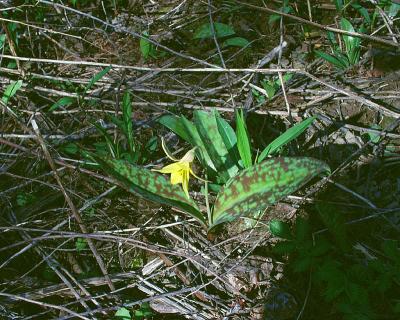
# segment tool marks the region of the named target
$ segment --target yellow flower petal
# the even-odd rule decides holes
[[[180,172],[172,172],[171,175],[171,184],[179,184],[183,182],[183,171],[178,171]]]
[[[177,171],[180,171],[185,169],[185,165],[184,167],[180,162],[176,162],[168,165],[158,170],[156,169],[153,170],[156,171],[163,173],[173,173]]]
[[[185,193],[188,198],[190,197],[189,194],[188,190],[189,180],[189,171],[183,171],[182,174],[182,187]]]

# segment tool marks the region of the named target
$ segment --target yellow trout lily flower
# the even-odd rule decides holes
[[[157,171],[161,173],[167,174],[171,174],[171,184],[175,185],[176,184],[182,184],[183,190],[188,198],[190,198],[188,190],[189,180],[190,174],[200,180],[204,181],[204,180],[195,175],[191,168],[191,164],[194,160],[196,147],[190,150],[179,160],[177,159],[170,153],[165,144],[164,139],[162,139],[162,147],[168,158],[175,162],[168,165],[159,170],[153,169],[153,171]]]

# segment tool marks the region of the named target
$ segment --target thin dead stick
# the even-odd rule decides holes
[[[40,133],[39,129],[35,120],[34,119],[31,121],[34,132],[37,136],[38,141],[42,148],[45,156],[50,166],[53,171],[55,179],[59,185],[65,199],[72,212],[73,215],[79,226],[83,234],[89,233],[85,226],[79,213],[71,199],[65,189],[57,172],[57,169],[53,160]],[[101,270],[107,281],[109,288],[114,292],[115,288],[109,276],[105,265],[101,257],[98,253],[93,241],[89,238],[87,241],[90,248]]]
[[[157,72],[166,72],[173,73],[186,72],[208,73],[212,72],[225,73],[269,73],[273,74],[279,72],[302,72],[302,69],[294,68],[289,69],[281,68],[266,69],[248,68],[229,68],[225,69],[217,66],[215,67],[193,68],[171,68],[143,67],[126,65],[103,63],[87,61],[75,61],[52,59],[46,59],[25,57],[9,55],[1,55],[0,53],[0,57],[15,60],[40,63],[74,65],[84,66],[105,67],[110,67],[114,69],[123,69],[146,72],[152,71]]]
[[[286,107],[287,109],[289,121],[291,124],[292,126],[293,124],[293,120],[290,105],[287,95],[284,83],[284,80],[281,72],[278,73],[278,74],[281,85],[282,90]]]
[[[7,297],[11,299],[24,301],[27,302],[38,305],[43,307],[50,308],[58,310],[63,311],[78,318],[86,320],[90,320],[90,318],[88,318],[77,313],[69,309],[62,306],[55,305],[30,299],[21,296],[5,293],[0,293],[0,297],[1,296]]]
[[[166,51],[184,59],[199,63],[201,65],[212,67],[219,68],[219,66],[212,64],[200,59],[182,53],[174,50],[144,35],[130,30],[124,27],[117,27],[114,25],[94,16],[69,7],[64,5],[44,0],[38,0],[38,2],[52,6],[60,8],[67,11],[73,12],[78,15],[86,17],[103,25],[112,29],[116,32],[125,33],[130,35],[136,38],[143,39],[160,48]]]
[[[5,24],[3,20],[1,23],[2,28],[4,31],[6,35],[7,41],[9,45],[10,50],[13,56],[18,56],[16,52],[15,45],[12,37],[6,24]],[[20,61],[16,61],[16,63],[18,70],[20,74],[24,75],[23,70],[21,67]],[[1,17],[0,20],[1,22]]]
[[[369,106],[375,110],[383,113],[386,115],[391,116],[396,118],[399,117],[399,113],[391,110],[368,99],[355,94],[355,93],[337,87],[323,80],[322,80],[306,71],[305,71],[301,73],[312,79],[320,83],[334,90],[334,91],[338,92],[355,100],[360,102],[361,103]]]
[[[13,20],[0,17],[0,21],[18,24],[23,25],[28,27],[33,28],[47,32],[55,34],[63,35],[64,36],[74,38],[80,40],[84,40],[82,37],[69,34],[61,32],[58,32],[50,29],[44,28],[34,25],[25,23],[17,20]]]
[[[286,13],[266,7],[261,7],[257,6],[247,3],[235,0],[234,2],[247,7],[257,10],[261,11],[275,14],[310,25],[323,30],[355,37],[382,44],[400,49],[399,44],[393,42],[388,40],[383,39],[373,36],[356,32],[352,32],[323,25],[315,22],[304,19],[303,18]]]

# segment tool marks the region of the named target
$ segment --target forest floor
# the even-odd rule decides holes
[[[286,320],[295,319],[400,319],[400,117],[400,5],[395,1],[267,1],[211,1],[175,0],[143,1],[129,0],[0,1],[0,319],[248,319]],[[170,163],[163,150],[162,140],[179,159],[195,145],[178,133],[184,117],[199,127],[198,116],[219,117],[237,134],[241,170],[246,165],[239,144],[239,108],[243,111],[251,162],[281,134],[307,119],[314,119],[287,143],[266,159],[269,163],[304,158],[322,165],[278,201],[256,200],[265,207],[250,214],[239,214],[238,219],[207,229],[194,216],[165,200],[149,201],[163,194],[141,197],[148,186],[127,185],[100,163],[101,159],[123,159],[123,163],[155,175],[149,168],[158,169]],[[188,193],[205,217],[225,180],[208,184],[191,176]],[[199,177],[212,180],[197,154],[192,168]],[[331,173],[318,174],[326,164]],[[204,148],[218,145],[212,138]],[[165,120],[181,119],[168,125]]]

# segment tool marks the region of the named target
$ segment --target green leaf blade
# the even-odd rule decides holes
[[[235,34],[235,32],[233,28],[229,25],[223,23],[219,23],[217,22],[213,24],[214,29],[216,38],[220,38],[230,36]],[[193,38],[194,39],[210,39],[214,37],[210,23],[206,23],[202,25],[195,31]]]
[[[85,89],[85,93],[86,92],[92,88],[94,84],[100,80],[111,70],[111,66],[108,66],[98,73],[93,76],[90,80],[88,84]]]
[[[22,86],[23,85],[23,81],[21,80],[17,80],[19,81],[14,81],[7,86],[4,92],[2,97],[2,101],[6,104],[7,104],[9,100],[13,97]]]
[[[224,119],[216,112],[216,119],[219,133],[230,155],[234,160],[235,163],[239,166],[240,155],[239,154],[237,147],[237,137],[235,132],[228,122]]]
[[[244,48],[244,47],[248,47],[250,44],[250,42],[246,39],[242,37],[232,37],[234,38],[230,38],[224,41],[222,45],[223,48],[230,46],[234,46]]]
[[[237,142],[239,153],[243,162],[244,167],[247,168],[251,166],[252,164],[252,157],[251,153],[250,140],[248,134],[246,125],[242,109],[240,112],[236,110],[236,128]]]
[[[76,102],[76,98],[72,97],[62,97],[49,108],[49,111],[53,111],[61,107],[67,107]]]
[[[151,48],[152,44],[149,42],[148,37],[149,36],[148,32],[144,32],[143,34],[143,38],[140,38],[139,47],[140,45],[140,51],[142,55],[142,56],[146,61],[150,55],[152,47]]]
[[[315,116],[306,119],[290,128],[277,138],[274,140],[263,150],[258,158],[258,163],[264,160],[267,156],[272,154],[279,150],[283,146],[295,139],[300,135],[312,124],[316,118]]]
[[[311,158],[301,157],[297,158],[281,157],[277,157],[266,161],[246,169],[233,178],[223,187],[218,195],[214,206],[213,215],[213,222],[211,228],[221,223],[235,220],[240,217],[244,217],[259,210],[264,210],[267,206],[276,202],[297,190],[314,177],[323,173],[330,172],[329,168],[324,162]]]
[[[326,53],[322,51],[316,50],[315,49],[315,54],[321,58],[332,64],[338,68],[341,69],[346,69],[348,66],[348,61],[344,60]]]
[[[158,119],[158,122],[172,131],[184,140],[190,143],[190,136],[189,136],[181,118],[177,116],[173,115],[164,115]]]

